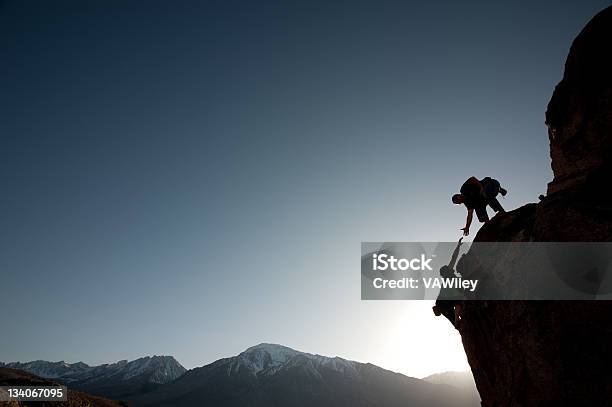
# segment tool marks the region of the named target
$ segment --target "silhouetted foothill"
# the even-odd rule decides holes
[[[597,406],[610,405],[612,398],[612,353],[608,350],[612,340],[612,303],[605,301],[485,301],[464,301],[462,305],[462,319],[460,330],[464,347],[484,406]],[[546,113],[554,178],[548,187],[548,195],[539,201],[497,216],[481,228],[474,241],[547,242],[575,242],[612,241],[612,201],[610,191],[612,128],[612,8],[608,8],[593,18],[574,41],[567,59],[564,77],[555,90]],[[457,268],[460,273],[464,273],[460,263]]]
[[[51,407],[79,407],[83,406],[96,407],[121,407],[127,405],[120,401],[115,401],[74,390],[68,388],[67,401],[18,402],[17,401],[5,402],[0,402],[0,405],[13,407],[26,406]],[[20,370],[0,367],[0,386],[59,386],[58,382],[40,377]]]

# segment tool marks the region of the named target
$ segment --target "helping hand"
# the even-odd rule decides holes
[[[466,236],[470,235],[469,234],[469,227],[466,227],[459,229],[463,231],[463,235]]]

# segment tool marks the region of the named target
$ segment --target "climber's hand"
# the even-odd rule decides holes
[[[505,188],[500,188],[500,191],[501,195],[505,197],[507,193],[507,190],[503,189]]]
[[[470,235],[469,234],[469,227],[466,227],[459,229],[463,231],[463,235],[466,236]]]

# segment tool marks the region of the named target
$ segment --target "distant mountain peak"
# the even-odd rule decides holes
[[[256,345],[250,347],[246,349],[243,353],[247,352],[256,351],[274,351],[281,350],[288,351],[296,353],[302,353],[295,350],[286,346],[278,344],[262,342]]]
[[[267,343],[260,343],[260,344],[250,347],[238,355],[230,359],[231,361],[228,366],[228,375],[236,374],[245,371],[253,375],[272,375],[277,373],[284,369],[298,368],[308,372],[312,376],[320,376],[319,371],[323,368],[328,369],[352,376],[358,376],[359,372],[356,368],[357,362],[346,360],[339,357],[329,357],[302,352],[283,345]]]
[[[276,344],[263,343],[250,347],[235,357],[233,363],[229,365],[228,375],[245,368],[251,373],[256,375],[264,371],[270,372],[285,364],[288,360],[301,353],[291,348]]]

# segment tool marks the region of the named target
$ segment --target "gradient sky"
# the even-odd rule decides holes
[[[544,116],[545,107],[561,74],[570,43],[587,21],[610,1],[368,1],[248,1],[216,0],[195,2],[123,1],[2,1],[0,9],[0,303],[4,317],[0,348],[0,361],[44,359],[103,363],[153,354],[172,354],[188,368],[206,364],[261,342],[280,343],[304,351],[369,362],[414,376],[467,367],[459,337],[445,320],[432,316],[429,302],[360,302],[360,241],[455,241],[465,218],[465,210],[451,204],[450,197],[470,175],[497,177],[510,193],[501,203],[509,210],[536,199],[551,178]]]

